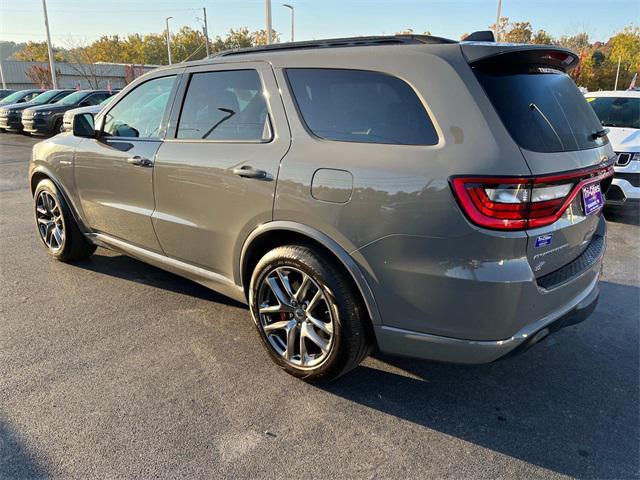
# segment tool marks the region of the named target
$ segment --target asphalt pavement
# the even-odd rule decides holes
[[[274,367],[263,349],[246,308],[196,284],[124,256],[99,248],[91,260],[68,265],[51,260],[37,237],[26,176],[33,138],[0,133],[0,478],[178,477],[183,478],[558,478],[640,478],[640,229],[637,211],[611,212],[600,304],[588,321],[558,332],[523,355],[484,366],[451,365],[374,355],[350,374],[322,389],[297,380]]]

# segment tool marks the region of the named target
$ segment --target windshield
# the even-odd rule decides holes
[[[539,152],[558,152],[582,150],[600,146],[608,142],[606,136],[595,135],[603,129],[596,116],[570,77],[561,72],[546,68],[539,68],[531,66],[513,68],[507,65],[503,70],[475,68],[475,73],[510,134],[523,149]]]
[[[73,105],[77,103],[82,100],[82,99],[88,95],[88,92],[84,91],[78,91],[69,95],[58,102],[58,104],[63,105]]]
[[[603,125],[607,127],[622,127],[627,128],[640,129],[640,98],[618,97],[586,97],[588,101]]]
[[[60,95],[60,91],[54,90],[50,90],[39,95],[32,100],[30,101],[34,104],[40,105],[44,104],[51,103],[51,99],[52,99],[57,96]]]
[[[26,91],[22,90],[24,91],[19,91],[12,93],[14,94],[9,95],[0,101],[1,104],[9,104],[18,102],[21,98],[22,99],[26,94],[27,96],[29,91]]]

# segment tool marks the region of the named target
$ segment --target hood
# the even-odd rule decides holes
[[[606,127],[609,128],[608,138],[615,152],[629,152],[631,153],[640,152],[640,129],[627,128],[621,127]]]
[[[13,112],[18,112],[34,106],[38,106],[31,102],[25,102],[27,103],[12,104],[1,106],[0,107],[2,109]]]
[[[75,107],[72,105],[48,104],[43,105],[31,106],[26,109],[30,112],[43,111],[47,111],[62,112],[71,109]]]
[[[90,113],[94,114],[100,112],[104,106],[102,105],[91,105],[93,106],[80,107],[71,109],[66,112],[69,115],[73,115],[85,113]]]

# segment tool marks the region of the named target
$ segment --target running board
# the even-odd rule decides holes
[[[224,276],[170,257],[130,244],[124,241],[102,233],[89,233],[85,236],[93,243],[108,249],[113,250],[141,261],[191,280],[246,305],[247,301],[243,289],[232,281]]]

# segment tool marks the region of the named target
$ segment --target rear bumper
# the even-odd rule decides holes
[[[561,310],[555,312],[522,329],[510,338],[492,341],[478,341],[452,338],[409,331],[383,325],[375,326],[375,332],[380,350],[389,354],[446,362],[470,364],[479,364],[492,362],[508,355],[523,352],[550,334],[562,328],[582,322],[595,310],[599,296],[599,274],[586,290],[570,302]]]

